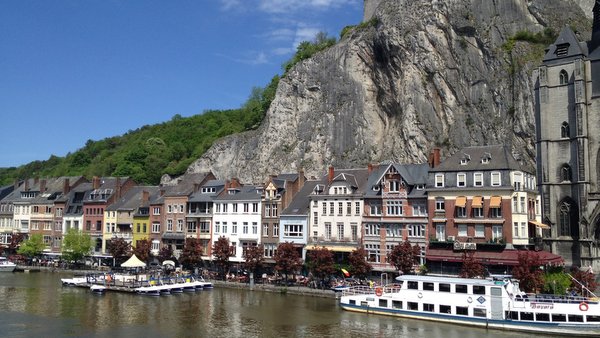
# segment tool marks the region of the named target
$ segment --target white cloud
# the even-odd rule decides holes
[[[301,10],[314,9],[324,10],[330,8],[357,3],[357,0],[259,0],[259,9],[265,12],[272,13],[289,13]]]
[[[273,49],[272,53],[275,55],[279,55],[278,56],[291,54],[295,52],[295,49],[291,47],[281,47]]]
[[[245,57],[232,57],[228,55],[217,53],[216,55],[220,57],[225,58],[234,62],[239,63],[251,65],[256,65],[267,64],[269,61],[266,53],[261,51],[260,52],[254,51],[246,53]]]
[[[224,10],[228,10],[240,8],[242,5],[242,1],[240,0],[219,0],[221,4],[221,8]]]
[[[301,42],[306,41],[313,41],[315,37],[322,29],[317,28],[313,27],[301,27],[296,30],[295,38],[293,44],[295,49]]]

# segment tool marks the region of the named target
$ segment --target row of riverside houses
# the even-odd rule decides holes
[[[83,177],[64,177],[45,180],[31,179],[0,190],[4,196],[0,201],[0,244],[7,244],[14,232],[43,234],[48,252],[60,252],[62,235],[70,228],[76,228],[90,234],[95,242],[95,255],[107,255],[107,242],[116,237],[124,238],[135,246],[138,240],[150,239],[154,255],[165,245],[171,246],[178,256],[187,238],[198,238],[202,243],[205,261],[211,260],[213,244],[223,235],[230,241],[232,262],[243,262],[245,248],[262,244],[267,263],[271,261],[279,243],[292,242],[305,259],[307,251],[324,247],[334,252],[338,262],[343,262],[353,250],[362,247],[367,251],[369,260],[376,271],[395,270],[387,261],[387,254],[397,245],[406,240],[421,247],[420,264],[426,264],[429,272],[456,274],[466,253],[472,254],[493,273],[509,273],[510,267],[518,264],[519,253],[536,250],[543,264],[560,264],[563,258],[541,250],[541,239],[548,227],[541,223],[540,199],[537,192],[535,174],[523,167],[505,146],[466,147],[441,162],[440,149],[433,149],[427,164],[407,164],[385,163],[358,169],[338,169],[331,167],[322,178],[307,180],[302,172],[272,176],[261,185],[244,185],[236,179],[218,180],[212,173],[186,174],[171,185],[139,186],[127,177],[93,178],[91,183]]]

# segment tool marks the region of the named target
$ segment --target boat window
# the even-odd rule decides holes
[[[459,315],[468,315],[468,307],[463,307],[457,306],[456,309],[456,314]]]
[[[518,312],[514,311],[506,311],[505,314],[506,319],[518,320],[519,319]]]
[[[478,317],[486,317],[486,309],[478,308],[474,308],[473,311],[473,316]]]
[[[418,303],[414,302],[407,302],[407,306],[408,310],[418,311]]]
[[[379,299],[379,307],[388,307],[388,300],[386,299]]]
[[[564,314],[552,314],[552,321],[555,322],[566,322],[566,315]]]
[[[424,303],[423,306],[423,311],[430,312],[434,312],[434,304],[428,304]]]
[[[361,305],[359,305],[365,307],[370,305],[369,304],[367,301],[361,301]]]
[[[550,321],[550,317],[549,314],[545,313],[536,313],[536,321],[543,321],[547,322]]]
[[[587,322],[600,322],[600,316],[596,315],[588,315],[586,316]]]
[[[457,284],[455,287],[456,293],[467,293],[467,285]]]
[[[356,301],[354,300],[349,300],[349,304],[354,305],[356,304]]]
[[[418,282],[414,281],[408,281],[407,284],[407,288],[409,289],[413,289],[417,290],[418,288]]]
[[[439,313],[442,313],[451,314],[451,306],[447,305],[440,305],[439,308]]]
[[[423,290],[432,291],[434,291],[434,283],[428,282],[424,282],[423,285]]]
[[[583,316],[581,315],[570,315],[572,314],[568,315],[568,321],[571,322],[583,322]]]
[[[485,286],[479,285],[473,285],[473,294],[478,294],[485,295]]]
[[[393,300],[392,303],[393,308],[398,309],[400,309],[404,308],[402,306],[402,301]]]
[[[533,313],[529,312],[521,312],[520,315],[521,320],[524,321],[532,321],[534,320],[534,316]]]
[[[442,283],[440,283],[438,287],[440,292],[450,292],[450,284]]]

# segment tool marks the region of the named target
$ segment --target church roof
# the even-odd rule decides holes
[[[562,60],[579,56],[586,56],[588,53],[587,43],[580,43],[575,34],[569,26],[564,26],[554,44],[550,45],[544,57],[544,62],[555,60]]]

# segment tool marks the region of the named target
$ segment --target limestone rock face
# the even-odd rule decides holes
[[[469,145],[509,144],[525,163],[532,164],[535,156],[535,131],[532,69],[539,65],[544,47],[518,41],[510,53],[502,45],[518,31],[539,32],[550,26],[557,32],[567,23],[580,32],[582,41],[589,38],[592,0],[365,0],[365,27],[356,28],[334,46],[298,64],[280,81],[276,96],[259,129],[220,139],[199,159],[188,168],[189,173],[211,170],[220,178],[238,177],[242,182],[262,182],[271,173],[294,172],[302,168],[307,176],[321,176],[330,164],[341,169],[389,160],[404,163],[425,161],[430,150],[438,145],[445,155]]]

